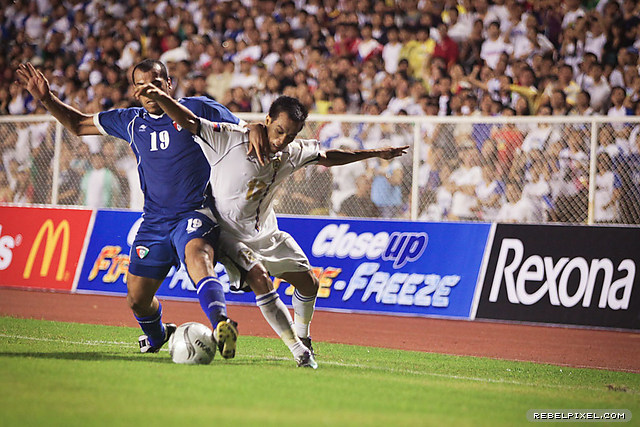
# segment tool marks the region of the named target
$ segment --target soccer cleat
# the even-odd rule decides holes
[[[147,335],[141,335],[139,338],[140,353],[157,353],[160,349],[170,338],[176,330],[177,326],[171,323],[164,323],[165,331],[165,338],[159,346],[155,347],[151,346],[149,341]]]
[[[312,343],[311,337],[307,337],[305,338],[299,337],[300,340],[305,347],[311,352],[312,356],[316,357],[315,356],[315,353],[313,348]]]
[[[300,367],[316,369],[318,368],[318,365],[313,355],[310,351],[307,350],[297,358],[296,359],[297,366]]]
[[[220,352],[223,358],[228,359],[235,357],[236,345],[238,335],[237,322],[234,321],[224,316],[221,316],[215,329],[214,334],[214,338],[217,343]]]

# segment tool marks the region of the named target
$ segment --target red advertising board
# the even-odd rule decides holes
[[[84,209],[68,209],[33,207],[0,206],[0,286],[71,291],[91,217],[92,211]]]

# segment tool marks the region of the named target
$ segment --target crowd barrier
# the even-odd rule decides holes
[[[640,260],[640,229],[632,227],[553,226],[476,223],[443,223],[298,217],[279,218],[280,227],[294,237],[308,256],[320,283],[317,307],[322,310],[465,319],[483,319],[640,330],[640,299],[635,267]],[[85,293],[126,295],[126,276],[133,239],[142,219],[139,212],[120,210],[100,210],[2,205],[0,209],[0,286]],[[159,296],[169,299],[197,300],[195,289],[184,269],[172,269],[158,291]],[[216,269],[224,285],[228,302],[232,304],[254,304],[254,294],[231,292],[224,268],[218,263]],[[276,280],[275,284],[284,302],[290,304],[293,290],[289,284]]]

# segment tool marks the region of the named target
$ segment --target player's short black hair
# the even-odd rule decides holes
[[[306,121],[308,114],[308,110],[298,99],[287,96],[281,96],[272,103],[268,113],[269,117],[274,121],[282,112],[286,113],[291,120],[303,123]]]
[[[165,65],[160,61],[152,59],[146,59],[135,65],[132,71],[131,78],[134,82],[134,75],[136,70],[140,70],[142,72],[148,72],[152,70],[157,66],[160,68],[160,77],[166,80],[170,79],[169,78],[168,71]]]

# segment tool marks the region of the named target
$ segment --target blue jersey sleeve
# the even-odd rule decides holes
[[[223,105],[207,97],[190,97],[186,98],[182,98],[180,102],[197,116],[213,122],[225,122],[237,124],[241,121],[232,113]]]
[[[129,108],[125,109],[117,109],[99,113],[96,125],[103,134],[117,137],[130,143],[132,136],[131,123],[133,122],[134,118],[138,116],[140,108]]]

